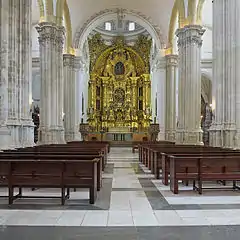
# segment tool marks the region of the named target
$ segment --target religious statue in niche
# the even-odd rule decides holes
[[[114,102],[115,102],[117,106],[122,106],[124,104],[125,100],[125,91],[123,89],[119,88],[115,90],[114,95]]]
[[[135,67],[132,62],[130,56],[129,52],[128,54],[127,52],[126,63],[125,61],[126,67],[126,77],[136,77],[136,74]]]
[[[122,62],[118,62],[115,66],[115,75],[123,75],[125,72],[125,68],[123,63]]]

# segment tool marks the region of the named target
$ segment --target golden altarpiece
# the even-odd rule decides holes
[[[89,99],[88,120],[90,131],[94,133],[147,133],[151,120],[151,86],[149,70],[149,62],[151,41],[144,36],[140,36],[133,47],[125,45],[123,37],[117,37],[112,46],[106,46],[100,35],[98,34],[89,39],[90,59]],[[121,135],[121,139],[114,137],[114,140],[127,140]],[[132,138],[128,136],[128,141]]]

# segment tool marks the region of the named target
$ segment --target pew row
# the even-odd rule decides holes
[[[176,194],[178,193],[178,180],[186,181],[193,180],[193,189],[198,191],[202,195],[203,185],[202,187],[204,181],[233,181],[233,189],[238,189],[239,191],[239,186],[236,185],[236,182],[240,180],[240,155],[238,156],[193,156],[185,157],[187,156],[182,157],[178,156],[170,156],[170,188],[173,193]],[[195,185],[197,181],[197,186]]]
[[[66,200],[70,198],[70,188],[88,188],[90,197],[89,202],[93,205],[97,197],[97,164],[100,159],[96,159],[84,161],[78,161],[54,160],[50,159],[42,160],[6,160],[2,159],[0,162],[0,170],[1,180],[0,184],[8,186],[8,201],[10,205],[13,204],[14,200],[18,198],[34,198],[31,196],[23,196],[22,192],[22,188],[57,188],[61,189],[61,204],[64,205]],[[14,188],[19,188],[19,194],[14,195]]]

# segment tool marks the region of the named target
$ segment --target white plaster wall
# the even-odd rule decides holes
[[[205,0],[204,7],[203,5],[202,20],[202,24],[206,31],[203,36],[202,54],[201,58],[204,59],[212,59],[212,15],[212,0]]]
[[[32,28],[32,55],[33,59],[35,57],[39,57],[40,53],[39,55],[39,44],[38,37],[39,35],[36,29],[36,25],[35,24]]]
[[[201,54],[201,59],[212,59],[212,31],[208,29],[207,28],[204,34],[202,40],[203,38],[203,42]]]
[[[154,122],[154,117],[156,117],[157,117],[157,112],[155,111],[156,109],[156,102],[155,100],[157,96],[157,92],[158,82],[159,79],[156,77],[158,77],[156,72],[155,69],[152,71],[151,72],[151,76],[150,74],[151,80],[151,99],[152,115],[152,119]],[[158,119],[156,118],[156,119],[158,123]]]
[[[38,69],[33,69],[32,80],[32,92],[33,106],[38,106],[36,105],[40,106],[41,87],[40,72],[40,70]]]
[[[80,114],[83,119],[84,122],[87,122],[87,118],[88,100],[88,84],[89,76],[88,72],[84,69],[83,69],[79,72],[80,84],[80,93],[79,97],[80,105]],[[84,98],[84,108],[82,108],[82,95]],[[82,112],[82,109],[84,109],[84,112]]]

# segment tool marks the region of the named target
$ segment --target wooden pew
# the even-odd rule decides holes
[[[202,185],[203,181],[219,181],[217,180],[226,181],[233,181],[233,189],[239,189],[235,182],[240,180],[240,155],[231,156],[222,154],[222,156],[218,155],[214,156],[206,156],[208,155],[202,156],[188,156],[190,157],[182,156],[170,156],[170,188],[173,193],[178,194],[178,180],[186,181],[193,180],[193,186],[194,190],[198,190],[199,194],[202,194],[202,189],[203,189]],[[198,182],[198,187],[196,187],[195,182]],[[188,171],[185,171],[187,167]]]
[[[110,151],[110,146],[109,142],[105,141],[71,141],[73,142],[68,142],[67,145],[76,146],[101,146],[106,147],[107,151],[108,154]]]
[[[215,149],[193,148],[187,148],[183,149],[179,149],[162,153],[161,154],[161,159],[157,162],[156,166],[156,173],[158,178],[160,168],[161,166],[162,172],[162,180],[163,184],[168,185],[168,176],[170,172],[170,160],[169,156],[172,155],[182,154],[183,157],[183,155],[187,157],[190,156],[199,155],[210,156],[214,156],[214,155],[218,156],[222,156],[227,154],[230,155],[240,155],[240,153],[235,151],[220,149]],[[161,165],[159,164],[160,162],[161,164]]]
[[[8,160],[14,159],[18,159],[19,161],[26,160],[54,160],[75,161],[90,161],[94,159],[99,159],[99,161],[97,161],[97,189],[99,192],[102,185],[102,160],[101,156],[97,155],[79,155],[81,154],[76,155],[76,153],[72,152],[71,153],[67,153],[51,152],[52,153],[44,152],[35,153],[33,152],[11,152],[13,153],[9,152],[7,154],[3,153],[0,153],[0,160],[5,159],[10,159]]]
[[[69,188],[88,188],[89,190],[90,199],[89,200],[90,204],[94,204],[97,196],[97,165],[98,159],[89,160],[85,161],[72,161],[54,160],[48,159],[46,160],[1,160],[0,163],[0,169],[4,169],[7,171],[7,175],[5,177],[9,191],[8,196],[10,206],[16,198],[30,197],[28,196],[23,196],[22,192],[16,196],[14,196],[14,188],[17,187],[21,189],[26,187],[27,188],[61,188],[61,202],[63,206],[65,204],[65,200],[69,198],[70,194]],[[67,191],[67,195],[65,195],[66,189]]]
[[[163,153],[171,154],[176,153],[191,153],[198,152],[197,148],[199,151],[208,152],[215,152],[230,151],[234,151],[230,149],[226,149],[209,147],[194,145],[181,145],[161,144],[157,145],[157,144],[154,145],[143,146],[143,147],[146,151],[145,158],[143,162],[150,169],[152,173],[156,175],[156,178],[159,178],[159,172],[162,168],[163,157],[162,156]]]
[[[107,162],[107,160],[106,153],[100,148],[92,148],[88,150],[89,149],[83,148],[79,148],[73,147],[66,145],[49,145],[45,146],[39,146],[31,148],[23,148],[15,150],[11,150],[3,151],[7,153],[20,152],[29,152],[34,153],[37,155],[38,155],[44,152],[44,153],[53,154],[64,154],[64,155],[68,154],[83,155],[99,155],[99,157],[103,158],[102,165],[102,169],[103,171],[105,166]]]
[[[163,147],[166,146],[175,146],[175,143],[174,142],[166,141],[160,141],[156,142],[151,142],[143,143],[139,144],[138,149],[139,147],[139,162],[144,163],[142,164],[147,165],[148,160],[149,156],[150,153],[148,152],[149,148],[161,146]]]

